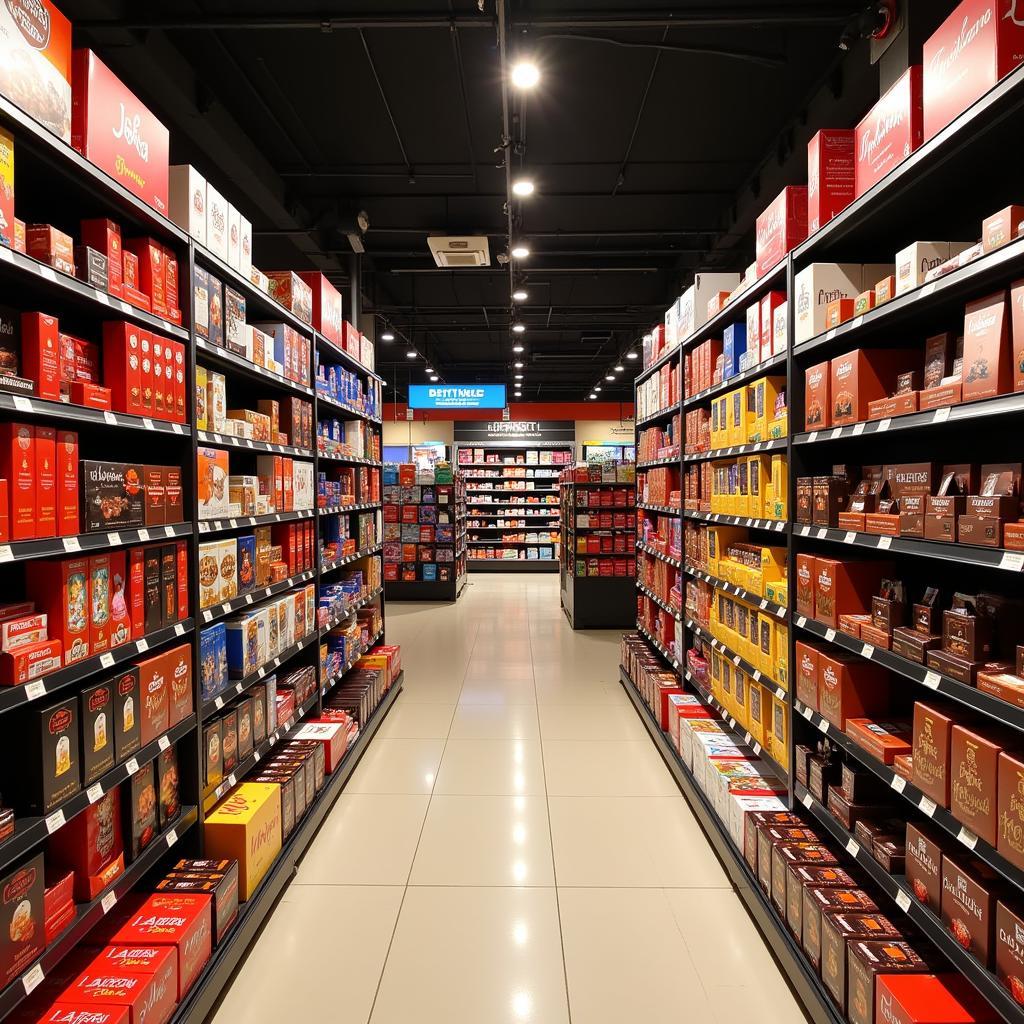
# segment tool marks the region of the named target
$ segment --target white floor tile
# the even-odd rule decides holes
[[[528,740],[462,740],[448,739],[433,791],[440,794],[497,795],[544,795],[545,789],[540,743]]]

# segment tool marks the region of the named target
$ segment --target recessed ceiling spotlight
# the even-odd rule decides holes
[[[437,375],[431,375],[430,378],[431,382],[438,382],[439,378]]]
[[[594,392],[601,392],[602,389],[600,385],[598,385],[593,388]]]
[[[522,392],[520,391],[516,391],[513,395],[517,398],[521,398],[522,396]]]
[[[512,247],[510,254],[513,259],[521,260],[530,257],[530,249],[524,245],[520,244]]]
[[[513,85],[521,89],[529,89],[535,87],[538,83],[540,79],[540,72],[536,65],[530,61],[521,61],[513,66],[511,74],[511,80]]]
[[[523,374],[517,374],[513,376],[516,381],[521,381],[525,378]]]
[[[634,350],[627,353],[626,358],[630,360],[635,360],[639,358],[639,355],[637,351]]]
[[[433,374],[435,372],[431,367],[427,366],[424,372],[429,375]]]
[[[522,197],[526,197],[532,195],[535,189],[534,182],[529,179],[519,179],[512,183],[512,190],[515,195]]]
[[[525,324],[521,323],[517,323],[512,326],[512,331],[517,334],[525,333],[526,329]]]
[[[519,302],[523,302],[527,300],[528,296],[528,292],[523,289],[518,289],[512,293],[512,300]]]
[[[418,357],[418,353],[414,350],[408,350],[406,354],[408,359],[415,359]]]
[[[525,351],[524,346],[520,344],[518,344],[513,347],[513,352],[517,354],[521,354]]]
[[[524,368],[524,363],[520,361],[516,361],[514,365],[516,369],[520,369]]]
[[[384,342],[392,342],[396,339],[394,333],[390,330],[385,330],[381,335],[381,340]]]
[[[624,365],[618,364],[613,368],[613,372],[620,373],[624,372]]]
[[[609,382],[614,382],[615,378],[613,374],[607,374],[604,379]]]
[[[387,387],[387,382],[384,380],[382,380],[381,383],[382,388],[385,387]]]

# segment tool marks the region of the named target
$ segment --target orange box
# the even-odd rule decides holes
[[[846,562],[817,556],[815,560],[814,593],[816,620],[834,628],[838,628],[840,615],[863,614],[870,610],[872,596],[876,594],[883,575],[892,566],[881,562]]]
[[[818,694],[821,647],[807,642],[798,641],[795,647],[796,669],[796,696],[804,704],[818,710]]]
[[[796,610],[798,614],[811,618],[815,618],[815,581],[816,575],[815,556],[804,553],[798,553],[796,557]]]
[[[855,655],[823,650],[819,658],[818,710],[822,716],[839,729],[846,731],[847,719],[882,715],[888,710],[889,694],[888,674],[885,669]]]
[[[170,728],[170,695],[167,675],[168,657],[165,653],[148,659],[138,664],[140,683],[140,724],[141,742],[143,746],[156,740]]]
[[[9,534],[11,540],[16,541],[34,538],[36,531],[35,441],[34,427],[26,424],[2,423],[0,427],[0,477],[7,481],[9,490]]]
[[[855,300],[850,298],[840,298],[829,303],[826,307],[826,329],[835,328],[853,317]]]
[[[1012,205],[984,219],[982,227],[982,242],[983,252],[987,254],[1007,244],[1017,237],[1019,225],[1024,218],[1024,206]]]
[[[83,558],[39,561],[33,564],[32,572],[26,575],[26,586],[29,597],[35,601],[38,610],[47,613],[50,637],[61,641],[64,653],[64,662],[66,666],[90,656],[89,607],[89,559]]]
[[[60,361],[59,328],[57,318],[40,313],[23,313],[21,319],[22,374],[35,382],[35,393],[38,397],[53,401],[60,401]]]
[[[966,402],[994,397],[1012,391],[1014,386],[1009,337],[1009,321],[1006,292],[998,292],[967,305],[964,323],[964,334],[962,400]]]
[[[831,380],[830,363],[826,361],[806,369],[805,375],[805,430],[816,430],[831,427],[832,405],[830,396]]]
[[[920,356],[899,350],[857,349],[831,360],[831,425],[836,426],[867,420],[870,402],[885,398],[895,390],[897,375],[916,363]]]

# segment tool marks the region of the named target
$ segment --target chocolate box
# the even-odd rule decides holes
[[[3,793],[20,813],[44,815],[81,790],[81,760],[79,740],[79,697],[75,694],[61,701],[42,706],[31,704],[19,710],[7,726],[4,756],[8,781]]]
[[[926,823],[908,822],[906,830],[906,878],[914,896],[937,916],[941,911],[942,885],[941,872],[942,850],[938,831]]]
[[[787,186],[758,217],[756,223],[756,272],[758,278],[762,277],[775,266],[794,248],[807,238],[807,217],[808,207],[806,186]]]
[[[124,787],[123,799],[124,829],[130,862],[134,860],[153,840],[158,832],[158,801],[156,777],[154,762],[150,761],[142,764]]]
[[[846,1007],[847,955],[848,945],[857,941],[894,941],[902,939],[902,932],[881,913],[849,913],[823,914],[821,922],[821,978],[833,1000],[841,1009]]]
[[[213,901],[213,946],[217,946],[222,942],[237,920],[239,907],[238,890],[238,865],[236,861],[228,861],[222,871],[200,870],[183,873],[173,871],[157,885],[157,891],[176,894],[209,895]]]
[[[846,1013],[849,1024],[873,1024],[880,1019],[875,1014],[876,992],[876,979],[880,976],[927,973],[930,967],[909,944],[900,940],[853,941],[848,944]]]
[[[166,732],[170,726],[170,697],[167,673],[168,662],[165,654],[161,654],[138,663],[141,702],[140,713],[140,735],[142,746],[151,743]]]
[[[816,133],[808,142],[808,189],[807,193],[808,213],[808,233],[812,234],[845,208],[854,199],[855,146],[854,131],[849,129],[825,129]]]
[[[210,856],[239,860],[239,897],[243,900],[250,898],[280,850],[282,841],[280,789],[275,785],[247,782],[240,785],[215,807],[204,823],[205,850]]]
[[[997,796],[997,766],[1003,743],[966,726],[957,723],[952,728],[950,750],[950,811],[961,823],[990,845],[996,846],[998,827]]]
[[[996,974],[1000,981],[1010,992],[1018,1005],[1024,1004],[1024,920],[1020,915],[1019,906],[1010,904],[999,898],[996,907],[995,942],[995,962]]]
[[[204,768],[204,786],[208,789],[213,789],[223,781],[223,761],[221,721],[218,719],[203,727],[203,738],[204,752],[203,756]]]
[[[911,365],[915,356],[902,350],[879,349],[858,349],[832,359],[830,366],[831,423],[834,427],[868,419],[868,407],[871,402],[885,398],[895,390],[897,375]]]
[[[950,762],[952,731],[954,720],[943,704],[917,701],[914,706],[913,723],[913,784],[925,794],[941,806],[948,807],[950,798]]]
[[[82,460],[80,468],[82,531],[87,532],[142,527],[145,521],[144,506],[144,484],[143,467],[138,464],[131,464]]]
[[[108,681],[86,687],[80,694],[81,752],[82,759],[83,781],[87,787],[115,765],[114,716],[114,697],[112,683]]]
[[[1012,391],[1014,377],[1011,363],[1010,318],[1006,292],[999,292],[967,304],[964,322],[963,382],[962,397],[965,402],[988,398]]]
[[[156,758],[158,805],[158,827],[162,831],[179,816],[181,808],[179,785],[179,773],[176,747],[172,745],[160,752]]]
[[[811,367],[805,371],[805,431],[818,430],[830,427],[832,423],[831,383],[832,379],[830,362],[826,361]]]
[[[1024,869],[1024,757],[1004,750],[999,753],[998,760],[997,795],[997,835],[996,848],[1006,859],[1019,868]]]
[[[912,728],[909,722],[901,721],[894,722],[852,717],[847,719],[846,732],[854,742],[873,757],[890,766],[898,755],[911,753]]]
[[[995,1024],[997,1018],[990,1006],[965,978],[957,974],[909,974],[879,975],[876,985],[875,1020],[891,1024],[920,1024],[931,1021],[946,1024]]]
[[[878,101],[856,128],[856,163],[855,174],[856,194],[858,198],[870,189],[920,146],[923,138],[922,85],[922,69],[919,64],[910,67]]]
[[[121,824],[121,792],[126,787],[120,786],[111,789],[95,803],[87,807],[50,837],[48,855],[54,864],[75,871],[74,891],[76,900],[85,901],[94,900],[99,893],[124,872],[124,853]]]
[[[136,665],[113,676],[111,683],[113,700],[112,719],[116,762],[125,761],[142,747],[140,719],[141,699],[139,670]]]
[[[887,671],[879,666],[856,656],[835,652],[822,652],[819,658],[818,710],[823,717],[841,730],[847,730],[847,718],[863,718],[883,714],[888,708],[889,688]]]
[[[941,915],[943,922],[959,944],[978,959],[982,965],[991,968],[994,960],[995,914],[995,901],[1000,892],[999,875],[986,864],[964,851],[946,849],[942,859],[942,882]]]
[[[44,860],[41,852],[6,873],[0,881],[0,983],[7,985],[23,973],[42,952],[45,944],[44,927]]]
[[[815,606],[814,616],[817,621],[834,628],[838,628],[840,615],[867,612],[870,607],[871,598],[877,591],[880,580],[891,567],[881,562],[862,562],[842,561],[817,556],[815,560]]]

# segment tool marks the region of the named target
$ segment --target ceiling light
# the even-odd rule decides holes
[[[432,368],[428,367],[426,367],[424,372],[429,375],[433,374],[435,372]]]
[[[520,391],[516,391],[514,395],[517,399],[522,397],[522,392]]]
[[[609,382],[614,382],[615,378],[613,374],[607,374],[604,379]]]
[[[514,365],[516,369],[521,369],[525,366],[523,362],[516,361]]]
[[[596,385],[593,390],[596,392],[600,392],[602,389],[600,385]]]
[[[384,380],[381,381],[381,386],[382,388],[387,386],[387,382]]]
[[[624,365],[618,364],[613,368],[613,372],[618,373],[622,373],[624,370]]]
[[[415,359],[418,357],[418,353],[414,350],[408,350],[406,354],[407,354],[407,358],[411,359]]]
[[[522,381],[524,378],[523,374],[516,374],[513,378],[517,381]]]
[[[535,187],[533,181],[529,179],[519,179],[513,183],[512,190],[515,195],[522,197],[526,197],[532,195]]]
[[[512,293],[512,300],[519,302],[523,302],[527,300],[528,296],[528,292],[523,289],[518,289]]]
[[[437,375],[431,375],[430,378],[431,382],[438,382],[439,378]]]
[[[530,257],[530,249],[524,245],[516,245],[511,250],[510,256],[514,259],[521,260]]]
[[[639,358],[639,354],[635,350],[627,353],[626,358],[630,360],[635,360]]]
[[[595,393],[591,393],[588,397],[592,400],[596,400],[597,396]]]
[[[384,342],[392,342],[396,339],[394,333],[390,330],[385,330],[381,335],[381,340]]]
[[[517,334],[523,334],[526,330],[526,326],[521,323],[517,323],[512,326],[512,331]]]
[[[511,76],[512,84],[518,88],[523,89],[529,89],[534,87],[538,84],[540,77],[540,72],[536,65],[530,61],[522,61],[514,65],[512,69]]]
[[[517,354],[521,354],[525,351],[524,346],[520,344],[518,344],[513,347],[513,352]]]

